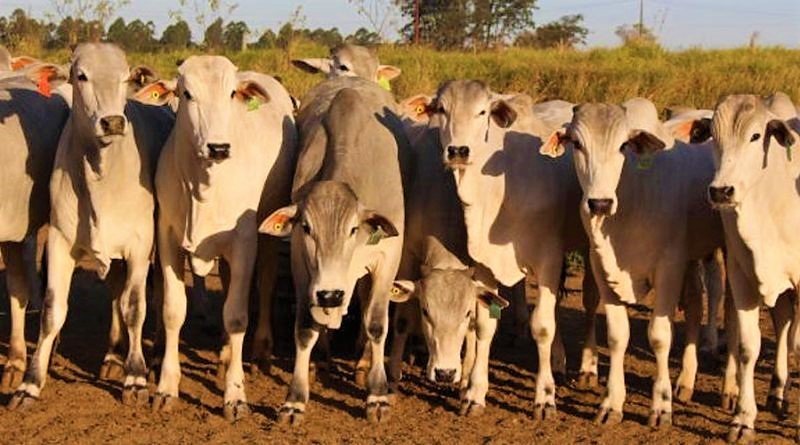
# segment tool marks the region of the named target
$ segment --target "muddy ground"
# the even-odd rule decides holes
[[[23,412],[0,410],[0,443],[161,443],[418,443],[426,445],[444,443],[718,443],[724,438],[731,415],[719,409],[721,379],[718,367],[707,356],[702,363],[693,400],[689,405],[676,403],[673,428],[656,432],[646,426],[654,359],[647,343],[647,308],[630,308],[632,333],[626,364],[628,395],[622,424],[604,429],[593,425],[595,410],[601,400],[601,391],[576,391],[568,382],[558,388],[558,418],[543,425],[532,422],[536,356],[534,343],[526,337],[517,340],[508,328],[494,340],[487,408],[481,418],[459,417],[456,391],[441,389],[423,380],[420,365],[409,366],[389,423],[372,426],[364,418],[365,391],[352,383],[352,328],[334,336],[335,364],[328,377],[315,382],[305,421],[300,427],[278,426],[275,413],[286,393],[292,364],[288,323],[280,332],[278,355],[271,375],[249,378],[247,392],[253,412],[249,418],[230,425],[222,416],[222,392],[216,387],[216,358],[220,335],[210,322],[190,315],[182,332],[181,359],[184,374],[181,384],[181,409],[171,414],[152,413],[147,407],[129,408],[120,404],[121,384],[96,379],[105,348],[110,304],[107,293],[91,274],[77,272],[70,301],[70,311],[48,382],[39,403]],[[574,370],[578,366],[581,325],[580,294],[576,289],[567,296],[560,318],[568,348],[569,369]],[[774,352],[772,325],[761,317],[765,338],[757,371],[756,388],[760,410],[765,402]],[[758,417],[759,439],[765,443],[786,442],[793,436],[792,420],[781,421],[763,410]],[[10,323],[5,295],[0,300],[0,366],[5,358]],[[671,369],[674,382],[678,372],[683,323],[680,313],[675,323],[677,334],[673,349]],[[598,336],[601,346],[601,384],[608,372],[604,315],[599,315]],[[29,313],[27,335],[31,352],[38,327],[38,312]],[[291,321],[291,303],[284,294],[276,318]],[[797,416],[797,392],[793,389],[789,394],[791,417]],[[219,293],[210,292],[211,306],[219,305]],[[208,290],[218,290],[218,281],[211,279]],[[4,406],[11,396],[2,394],[0,400]],[[282,282],[283,295],[289,286]]]

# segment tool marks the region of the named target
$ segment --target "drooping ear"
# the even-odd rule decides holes
[[[140,65],[133,67],[130,71],[128,82],[134,92],[138,91],[142,88],[159,80],[159,77],[155,70],[148,66],[144,65]]]
[[[27,78],[36,84],[40,93],[48,97],[51,95],[51,91],[62,84],[67,82],[69,78],[69,72],[64,66],[48,63],[38,63],[28,66],[22,70]]]
[[[630,150],[639,155],[646,154],[651,154],[664,149],[666,145],[663,141],[651,133],[644,130],[631,130],[626,146]]]
[[[270,216],[265,219],[259,228],[259,232],[277,237],[286,237],[290,235],[292,231],[296,217],[297,211],[297,205],[291,205],[274,211]]]
[[[400,68],[390,65],[379,65],[376,73],[376,77],[378,80],[385,79],[388,81],[392,80],[399,76],[402,72]]]
[[[509,128],[515,121],[517,117],[517,113],[505,100],[497,100],[491,104],[490,112],[492,118],[497,125],[502,128]]]
[[[329,58],[309,58],[307,59],[297,59],[291,60],[292,65],[308,73],[315,74],[320,73],[329,74],[332,70],[332,60]]]
[[[261,84],[253,80],[242,80],[237,87],[236,92],[236,97],[245,102],[256,100],[260,103],[266,103],[270,101],[270,96]]]
[[[696,144],[704,142],[711,138],[711,118],[703,118],[701,119],[688,119],[672,128],[672,134],[676,139],[690,142],[688,143]]]
[[[16,71],[23,69],[29,66],[37,63],[41,63],[40,61],[32,57],[26,56],[19,56],[15,57],[12,57],[10,62],[11,70]]]
[[[417,286],[415,282],[408,280],[395,280],[393,286],[390,292],[390,301],[397,303],[402,303],[408,301],[415,296]]]
[[[362,218],[362,223],[369,227],[370,239],[367,244],[374,244],[381,240],[379,239],[398,236],[399,233],[394,225],[384,216],[371,211],[364,211]]]
[[[564,127],[556,130],[544,141],[539,150],[540,154],[554,158],[557,158],[565,153],[566,144],[570,141],[567,135],[567,131]]]
[[[493,305],[493,303],[498,305],[502,309],[507,308],[510,304],[507,300],[502,297],[495,292],[483,286],[476,283],[478,287],[477,297],[480,302],[487,306]]]
[[[774,119],[767,123],[765,139],[767,145],[770,143],[770,138],[774,137],[779,144],[785,148],[790,148],[794,145],[796,140],[790,129],[789,125],[784,120]]]
[[[143,87],[133,94],[132,99],[145,104],[162,106],[167,104],[175,97],[177,86],[177,80],[159,80]]]
[[[420,94],[407,98],[400,103],[401,110],[404,115],[416,122],[427,122],[433,110],[431,106],[434,97],[424,94]]]

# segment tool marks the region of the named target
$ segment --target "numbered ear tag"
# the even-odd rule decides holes
[[[501,308],[499,304],[492,302],[489,306],[489,312],[490,318],[499,320],[501,317]]]
[[[642,170],[649,170],[652,166],[654,162],[654,156],[651,154],[643,154],[638,156],[637,165],[637,169]]]
[[[378,243],[382,238],[386,237],[387,233],[383,231],[382,227],[378,226],[378,227],[375,231],[371,233],[369,238],[368,239],[366,244],[369,245],[374,245]]]
[[[380,77],[377,82],[379,86],[387,91],[391,92],[391,87],[390,83],[388,79],[384,77]]]
[[[253,96],[248,99],[246,103],[247,107],[247,111],[254,111],[259,109],[261,104],[261,102],[257,97]]]

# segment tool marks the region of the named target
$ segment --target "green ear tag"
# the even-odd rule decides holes
[[[791,147],[786,147],[786,152],[788,161],[791,162],[792,162],[792,152]]]
[[[387,235],[386,232],[383,231],[382,227],[378,226],[378,227],[375,231],[371,233],[369,239],[368,239],[366,244],[369,245],[374,245],[376,244],[383,238]]]
[[[379,86],[387,91],[391,92],[391,88],[390,83],[388,79],[384,77],[380,77],[377,82]]]
[[[253,111],[258,110],[261,104],[260,100],[257,97],[253,96],[248,99],[246,103],[247,107],[247,111]]]
[[[651,154],[643,154],[638,156],[637,169],[642,170],[648,170],[653,166],[654,156]]]
[[[490,318],[499,320],[501,317],[501,308],[497,303],[493,302],[489,305],[489,312]]]

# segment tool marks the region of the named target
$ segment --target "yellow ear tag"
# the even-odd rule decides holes
[[[281,222],[276,222],[273,227],[275,231],[279,232],[282,231],[283,227],[283,223]]]
[[[251,96],[247,101],[246,103],[247,107],[247,111],[253,111],[258,110],[261,104],[260,100],[256,97],[255,96]]]
[[[154,99],[158,99],[160,97],[160,93],[157,91],[152,91],[151,94],[151,98]]]
[[[378,227],[375,231],[371,233],[369,238],[368,239],[366,244],[369,245],[373,245],[377,244],[380,240],[386,236],[388,234],[381,228],[383,227],[378,226]]]
[[[653,154],[643,154],[639,156],[637,162],[637,169],[642,170],[649,170],[653,166],[654,158]]]
[[[380,77],[377,82],[379,86],[387,91],[391,92],[391,87],[390,83],[388,79],[384,77]]]
[[[418,115],[420,115],[424,113],[425,109],[422,105],[418,105],[415,109],[415,113]]]
[[[399,295],[400,293],[400,289],[396,287],[394,287],[391,289],[391,293],[394,295]]]

